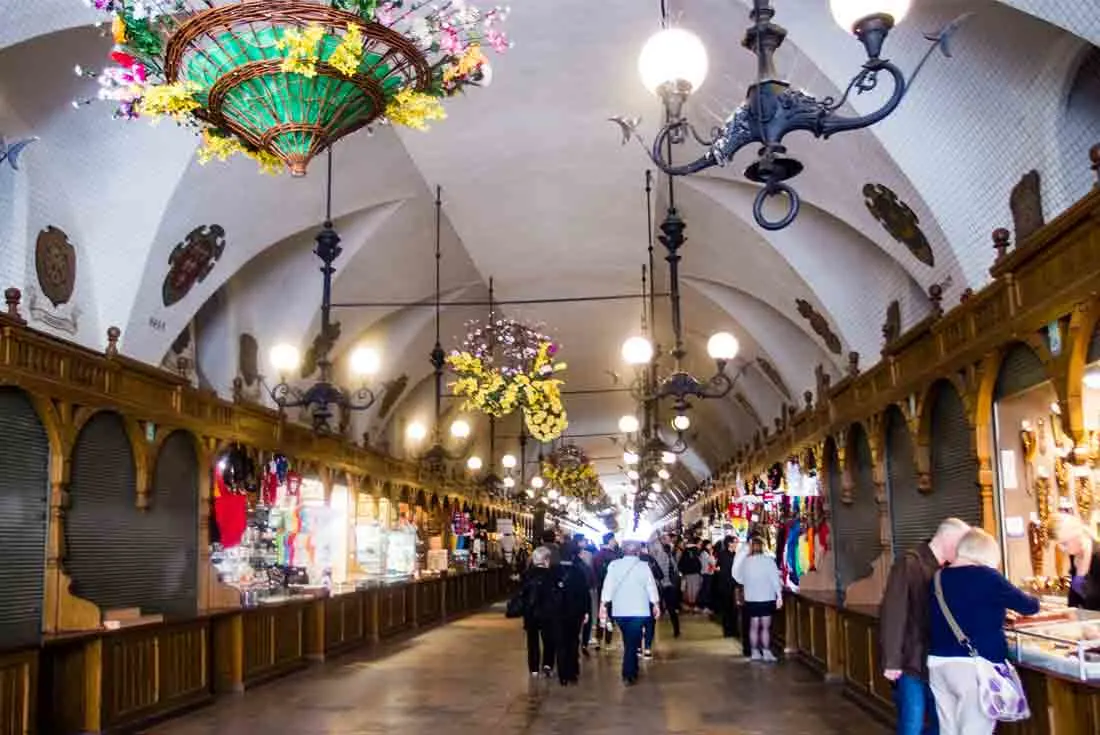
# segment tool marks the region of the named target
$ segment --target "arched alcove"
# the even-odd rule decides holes
[[[892,548],[895,558],[914,548],[933,534],[941,518],[933,500],[928,494],[921,492],[915,458],[914,445],[906,419],[901,409],[891,404],[885,414],[886,476],[892,534]]]
[[[929,439],[932,498],[940,518],[957,517],[977,527],[981,522],[981,500],[978,477],[978,465],[972,444],[972,431],[961,396],[950,381],[942,380],[933,385],[930,396]]]
[[[152,505],[147,515],[161,543],[154,546],[164,573],[157,579],[149,580],[149,590],[162,612],[178,615],[193,615],[197,610],[198,502],[199,464],[193,436],[183,431],[176,431],[169,436],[159,451],[154,472],[154,484],[151,489]]]
[[[22,390],[4,387],[0,391],[0,524],[0,544],[5,558],[0,565],[0,649],[16,648],[36,643],[41,636],[48,509],[50,447],[47,434],[31,401]]]
[[[850,585],[872,573],[872,565],[881,552],[878,508],[875,497],[873,458],[867,433],[861,424],[853,424],[848,431],[847,457],[853,483],[853,491],[851,502],[833,502],[833,544],[836,551],[838,585],[843,592]],[[833,495],[834,499],[840,497],[838,493]]]

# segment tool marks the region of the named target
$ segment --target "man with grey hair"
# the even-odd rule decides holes
[[[893,683],[895,703],[898,709],[897,730],[899,735],[937,735],[939,731],[934,700],[928,683],[927,656],[929,644],[930,586],[936,571],[955,560],[959,542],[970,529],[968,524],[956,518],[949,518],[941,522],[932,540],[897,556],[890,572],[880,608],[880,636],[881,658],[885,678]]]
[[[642,643],[643,628],[651,619],[655,621],[660,614],[658,589],[649,564],[640,559],[642,544],[636,541],[628,541],[623,544],[624,557],[609,563],[601,594],[601,619],[611,616],[622,632],[624,645],[622,671],[623,680],[629,686],[636,682],[638,675],[638,653]]]

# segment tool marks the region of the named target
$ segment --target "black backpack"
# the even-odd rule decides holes
[[[679,569],[682,575],[702,574],[702,567],[699,551],[696,547],[689,547],[684,550],[679,563]]]

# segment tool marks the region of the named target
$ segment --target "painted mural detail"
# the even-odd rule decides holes
[[[379,418],[383,419],[387,416],[407,387],[409,378],[407,374],[402,374],[401,376],[387,383],[382,397],[378,414]]]
[[[185,378],[194,384],[197,373],[196,344],[193,321],[183,329],[170,346],[161,363],[161,368]]]
[[[76,284],[77,266],[76,247],[70,242],[66,233],[50,224],[37,235],[35,250],[35,268],[38,287],[29,288],[31,318],[60,331],[73,335],[77,334],[80,309],[70,304]]]
[[[262,378],[259,367],[259,345],[255,337],[249,333],[240,333],[239,340],[238,363],[238,375],[239,385],[235,380],[235,393],[238,399],[253,403],[260,403],[262,399]]]
[[[759,427],[763,426],[763,422],[759,414],[753,405],[748,400],[744,393],[737,391],[734,396],[735,399],[738,404],[750,417],[755,423]]]
[[[1017,247],[1032,234],[1043,227],[1045,223],[1042,205],[1040,173],[1035,170],[1031,170],[1021,178],[1012,190],[1010,197],[1010,208],[1014,222],[1015,240]]]
[[[163,306],[168,307],[183,299],[196,284],[202,282],[209,274],[222,255],[226,244],[224,229],[218,224],[200,226],[191,231],[182,241],[176,245],[169,257],[170,268],[165,278],[162,289]]]
[[[807,301],[803,299],[796,299],[796,305],[799,313],[810,325],[813,330],[824,342],[829,351],[837,355],[841,354],[842,346],[839,338],[830,327],[826,318],[821,314]]]
[[[935,260],[934,253],[925,235],[921,229],[918,216],[907,204],[900,200],[896,193],[884,185],[868,183],[863,188],[862,192],[865,198],[865,204],[872,215],[894,239],[907,247],[913,256],[929,267],[934,266]]]
[[[778,371],[770,361],[762,357],[758,357],[757,362],[758,366],[765,375],[785,397],[790,398],[790,392]]]
[[[900,304],[899,300],[892,300],[888,306],[886,312],[885,321],[882,328],[882,334],[885,346],[887,346],[898,339],[901,335],[902,330]]]

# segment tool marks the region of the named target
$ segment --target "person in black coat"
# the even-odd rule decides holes
[[[734,588],[732,576],[732,567],[736,549],[734,537],[726,536],[717,551],[717,569],[713,577],[713,596],[714,610],[719,617],[722,625],[724,637],[731,638],[736,635],[736,607],[734,599]]]
[[[545,547],[539,547],[531,554],[531,564],[524,572],[521,592],[524,624],[527,643],[528,665],[531,676],[537,677],[541,673],[550,676],[556,661],[556,647],[557,621],[554,590],[556,570],[551,568],[551,551]]]
[[[581,633],[591,609],[591,598],[589,588],[589,578],[579,554],[580,548],[571,540],[562,545],[561,562],[555,569],[554,613],[557,626],[556,649],[559,680],[562,685],[576,684],[579,678]]]

